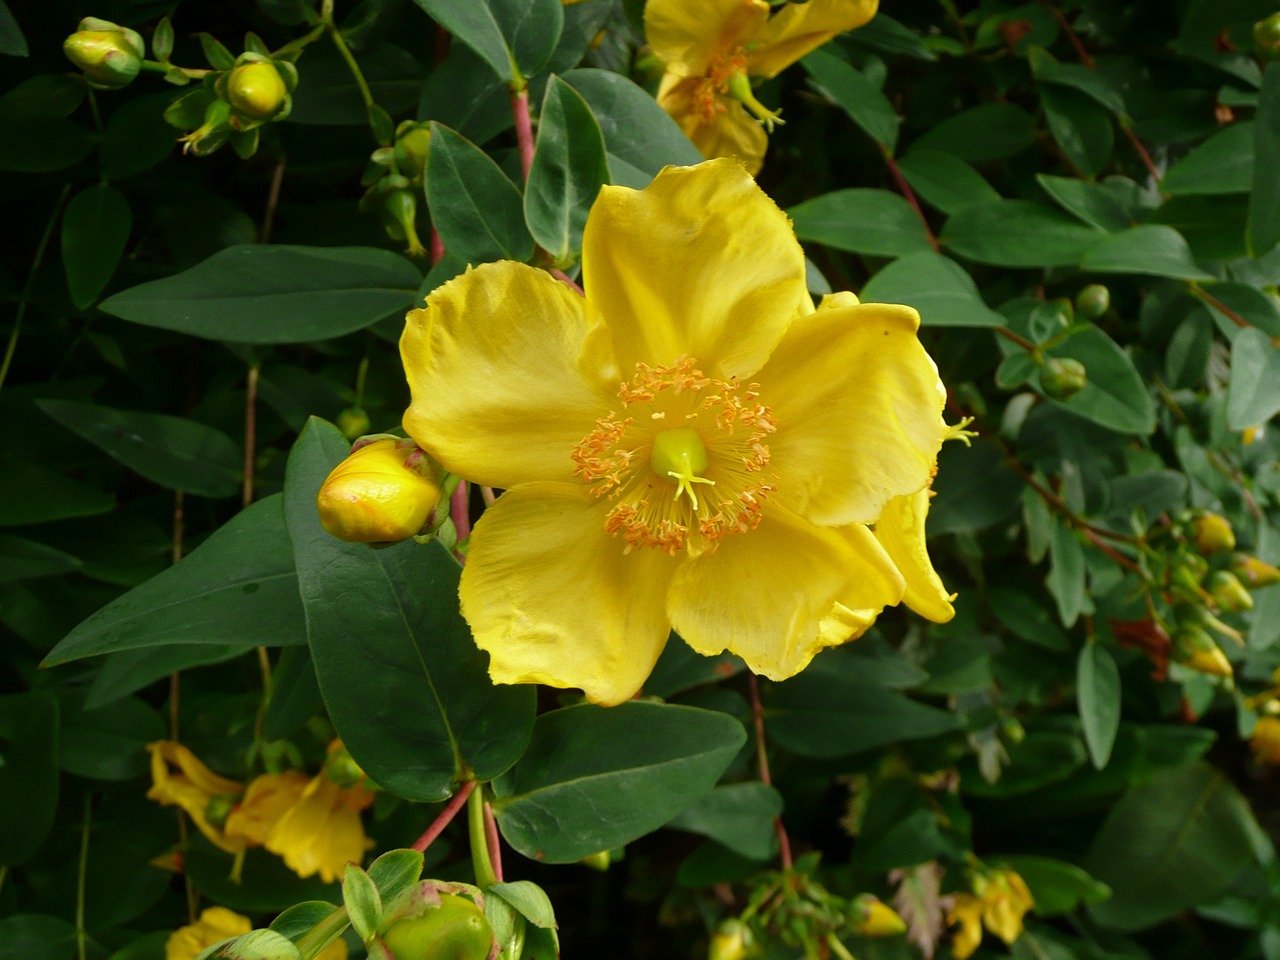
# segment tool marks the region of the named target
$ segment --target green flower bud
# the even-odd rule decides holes
[[[1280,56],[1280,11],[1254,24],[1253,37],[1258,48],[1264,55],[1273,57]]]
[[[1233,555],[1230,565],[1231,571],[1248,586],[1255,589],[1269,586],[1280,582],[1280,569],[1247,554],[1238,553]]]
[[[384,209],[401,234],[407,245],[406,252],[409,256],[425,257],[427,253],[416,231],[416,222],[417,200],[415,192],[408,189],[395,189],[386,194],[383,200]]]
[[[417,180],[424,176],[429,157],[429,151],[431,134],[428,124],[409,122],[401,125],[398,131],[395,146],[395,159],[400,172]]]
[[[369,432],[371,424],[370,419],[366,411],[360,407],[351,407],[343,410],[338,416],[337,425],[347,439],[353,441]]]
[[[143,40],[137,32],[97,18],[86,18],[79,24],[79,30],[64,41],[63,48],[68,59],[83,71],[90,85],[99,89],[119,89],[129,84],[139,73],[145,52]]]
[[[288,92],[283,78],[272,62],[261,60],[252,60],[241,63],[232,69],[226,78],[226,98],[238,115],[254,122],[264,122],[273,118],[282,111],[288,98]]]
[[[1193,624],[1186,624],[1179,627],[1172,637],[1172,648],[1174,659],[1193,670],[1211,675],[1230,678],[1233,674],[1232,666],[1216,643],[1204,629]]]
[[[1236,541],[1234,532],[1229,522],[1222,516],[1212,513],[1202,513],[1193,520],[1192,534],[1196,549],[1206,556],[1235,549]]]
[[[428,907],[422,914],[397,920],[382,934],[381,941],[396,960],[487,960],[493,948],[494,936],[482,910],[468,898],[451,894],[441,894],[439,906]]]
[[[1223,611],[1233,613],[1251,610],[1254,605],[1252,596],[1237,577],[1229,571],[1221,570],[1211,574],[1207,584],[1208,591],[1213,598],[1216,605]]]
[[[728,919],[721,923],[712,937],[708,953],[708,960],[742,960],[747,956],[753,945],[753,938],[749,926],[737,919]]]
[[[1087,380],[1086,368],[1080,361],[1070,358],[1060,358],[1054,357],[1047,360],[1040,371],[1041,386],[1047,396],[1055,400],[1064,401],[1073,396],[1086,386]]]
[[[1092,284],[1082,289],[1078,294],[1076,300],[1076,312],[1086,320],[1096,320],[1106,314],[1110,306],[1109,289],[1103,284]]]

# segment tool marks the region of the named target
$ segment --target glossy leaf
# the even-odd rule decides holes
[[[1001,325],[1004,319],[984,303],[974,281],[964,269],[948,258],[927,249],[899,258],[882,269],[866,283],[859,297],[865,302],[904,303],[920,311],[922,326],[987,327]]]
[[[1083,646],[1077,661],[1077,702],[1084,738],[1094,767],[1099,770],[1106,766],[1111,754],[1120,720],[1120,674],[1114,659],[1106,647],[1094,642]]]
[[[1280,71],[1268,70],[1263,79],[1254,126],[1254,169],[1248,216],[1248,246],[1253,256],[1260,256],[1270,251],[1280,240],[1280,178],[1275,177],[1275,171],[1280,168]]]
[[[557,710],[538,717],[528,751],[510,771],[494,782],[494,811],[505,839],[525,856],[549,862],[568,862],[623,845],[663,825],[709,792],[745,741],[745,731],[735,719],[719,712],[632,700],[610,709],[584,704]]]
[[[987,103],[963,111],[942,121],[912,143],[912,149],[937,150],[953,154],[963,160],[974,163],[1011,156],[1033,145],[1035,133],[1035,121],[1023,108],[1007,103]]]
[[[776,855],[778,847],[774,819],[782,813],[783,803],[781,795],[771,787],[757,781],[719,786],[669,823],[670,827],[707,836],[740,855],[757,860],[766,860]]]
[[[900,170],[921,199],[947,214],[951,214],[966,207],[1000,199],[1000,195],[977,170],[953,154],[940,151],[915,148],[899,161]]]
[[[78,569],[82,562],[72,555],[29,538],[3,533],[0,537],[0,584],[67,573]]]
[[[939,240],[947,249],[967,259],[980,263],[1009,267],[1045,267],[1074,265],[1106,235],[1053,208],[1033,201],[1003,199],[961,209],[948,219]]]
[[[801,61],[811,78],[811,85],[842,108],[854,123],[876,142],[892,154],[895,148],[901,121],[889,100],[866,76],[848,63],[819,49]]]
[[[1280,351],[1266,334],[1254,327],[1239,331],[1232,342],[1231,359],[1231,377],[1228,385],[1227,402],[1227,422],[1230,429],[1240,430],[1250,426],[1264,424],[1280,410]]]
[[[1072,178],[1040,174],[1035,178],[1042,188],[1066,211],[1073,214],[1087,224],[1109,232],[1125,230],[1132,225],[1132,221],[1113,193],[1101,185]]]
[[[1046,585],[1057,604],[1059,619],[1064,626],[1072,627],[1086,606],[1085,560],[1083,547],[1071,527],[1061,522],[1054,522],[1050,544],[1050,569]]]
[[[1103,427],[1121,433],[1148,435],[1156,428],[1156,410],[1143,379],[1128,355],[1101,329],[1090,326],[1073,334],[1049,352],[1053,356],[1075,359],[1085,366],[1087,378],[1085,387],[1065,401],[1053,400],[1054,404]]]
[[[1195,262],[1186,241],[1178,231],[1168,225],[1145,225],[1135,227],[1100,241],[1081,256],[1080,265],[1085,270],[1106,273],[1133,273],[1189,280],[1215,280],[1214,275],[1203,270]]]
[[[836,249],[881,256],[897,256],[931,250],[924,225],[909,204],[900,195],[877,189],[855,188],[836,191],[804,202],[786,211],[793,220],[797,237],[802,240],[817,242]]]
[[[70,960],[75,955],[76,941],[76,930],[73,924],[59,917],[39,914],[19,913],[0,919],[0,940],[10,956],[27,960]]]
[[[382,549],[340,541],[323,531],[315,505],[316,493],[329,472],[346,454],[350,446],[333,425],[312,419],[293,449],[286,474],[285,515],[294,549],[299,587],[306,614],[306,634],[321,691],[336,729],[359,764],[382,788],[411,800],[444,800],[464,773],[489,780],[510,766],[522,753],[530,735],[534,696],[532,685],[493,687],[487,676],[487,656],[477,649],[457,609],[458,565],[437,541],[423,546],[411,540]]]
[[[1041,101],[1051,134],[1067,158],[1084,176],[1093,177],[1100,173],[1111,160],[1115,139],[1113,121],[1106,111],[1085,95],[1073,89],[1049,86],[1040,88]]]
[[[401,313],[415,302],[422,275],[410,261],[390,251],[359,247],[303,247],[250,245],[233,246],[178,274],[132,287],[108,298],[100,306],[102,311],[129,321],[214,340],[258,344],[306,342],[338,336],[367,327],[388,316]]]
[[[125,248],[132,225],[132,214],[128,203],[121,191],[108,184],[102,183],[83,190],[71,199],[63,215],[61,234],[62,261],[72,302],[80,309],[85,309],[94,303],[113,275]]]
[[[1250,192],[1254,171],[1254,124],[1250,122],[1239,122],[1230,125],[1205,141],[1171,167],[1159,184],[1161,191],[1173,195],[1214,195]]]
[[[1015,855],[999,857],[1000,861],[1019,874],[1027,884],[1035,901],[1035,913],[1039,916],[1053,916],[1071,913],[1080,905],[1104,901],[1112,894],[1109,888],[1076,865],[1042,856]]]
[[[556,48],[564,22],[563,4],[558,0],[415,0],[435,21],[481,56],[504,81],[511,81],[516,75],[531,76],[543,68]]]

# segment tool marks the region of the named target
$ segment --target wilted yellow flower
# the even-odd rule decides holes
[[[779,121],[777,113],[762,106],[751,91],[750,77],[770,78],[840,33],[866,24],[876,13],[878,0],[811,0],[805,3],[787,3],[774,14],[767,0],[649,0],[644,11],[646,34],[652,52],[667,68],[658,92],[658,102],[675,119],[705,157],[738,157],[755,173],[760,168],[767,143],[766,131]]]
[[[945,396],[934,365],[917,340],[918,313],[907,307],[828,297],[816,311],[806,289],[804,257],[785,216],[735,161],[665,169],[644,191],[605,186],[592,209],[583,235],[584,298],[539,270],[509,261],[483,265],[434,290],[425,308],[410,312],[400,347],[413,397],[404,428],[450,472],[506,491],[473,531],[460,589],[462,610],[497,682],[581,687],[593,703],[621,703],[641,688],[673,627],[697,652],[713,656],[728,648],[762,675],[781,680],[800,672],[820,649],[858,636],[884,607],[900,601],[908,584],[868,525],[880,519],[890,501],[925,489],[947,428],[940,417]]]
[[[253,928],[249,919],[221,906],[205,908],[196,923],[181,927],[170,935],[166,943],[165,960],[193,960],[206,948],[229,938],[249,933]]]
[[[1008,944],[1012,944],[1022,933],[1024,915],[1035,906],[1032,895],[1020,875],[1011,870],[998,870],[975,880],[976,895],[965,893],[956,894],[947,918],[950,924],[960,924],[960,929],[953,935],[953,954],[956,960],[964,960],[975,951],[982,938],[982,926]]]
[[[148,744],[147,748],[151,755],[152,786],[146,796],[164,805],[177,805],[187,813],[200,831],[215,845],[231,854],[241,852],[247,846],[242,838],[230,837],[224,832],[222,821],[244,791],[243,784],[222,777],[212,772],[186,747],[174,741],[158,741]]]
[[[966,960],[978,947],[982,938],[982,922],[983,903],[979,898],[967,893],[955,894],[953,905],[947,914],[948,924],[960,924],[960,928],[952,936],[952,949],[955,960]]]
[[[1268,764],[1280,764],[1280,717],[1272,716],[1262,716],[1257,721],[1250,742],[1250,747],[1258,762]]]
[[[250,782],[240,803],[231,811],[226,820],[225,831],[228,836],[243,839],[248,846],[264,846],[271,827],[300,799],[312,779],[300,771],[289,771],[284,773],[260,775]]]
[[[327,532],[340,539],[353,542],[392,542],[406,539],[419,533],[430,518],[442,492],[432,476],[429,461],[413,441],[386,437],[356,446],[350,454],[332,470],[319,491],[317,505],[322,524]]]

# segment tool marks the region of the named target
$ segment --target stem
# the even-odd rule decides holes
[[[434,224],[431,228],[429,241],[430,261],[432,266],[438,264],[443,257],[446,251],[442,240]]]
[[[2,389],[11,365],[35,278],[42,263],[55,225],[71,188],[69,183],[63,187],[37,246],[31,267],[24,285],[15,314],[14,325],[7,344],[3,360],[0,364],[0,389]]]
[[[994,332],[1016,344],[1021,347],[1029,353],[1034,353],[1037,348],[1035,344],[1003,325],[998,325],[992,328]]]
[[[465,481],[460,481],[452,494],[451,503],[451,516],[457,533],[457,537],[460,541],[469,536],[471,529],[469,509],[469,484]]]
[[[330,36],[352,75],[360,92],[367,113],[371,114],[372,108],[376,105],[369,86],[357,61],[337,27],[331,21],[324,24],[328,29]],[[379,139],[375,130],[375,139]]]
[[[176,491],[174,497],[173,524],[173,538],[171,554],[171,561],[176,564],[183,557],[184,510],[185,496],[183,491]]]
[[[518,142],[523,176],[526,181],[530,172],[534,151],[534,141],[527,89],[511,89],[510,100]]]
[[[762,703],[760,697],[758,679],[754,673],[748,672],[748,682],[756,740],[757,761],[760,781],[767,786],[772,786],[772,781],[767,754]],[[779,857],[783,870],[789,872],[793,866],[792,852],[788,835],[780,817],[774,817],[774,827],[779,843]]]
[[[323,35],[328,26],[322,22],[314,27],[310,32],[285,44],[271,54],[273,59],[303,48]]]
[[[915,212],[924,228],[926,237],[932,249],[936,252],[940,252],[940,245],[930,226],[919,202],[910,185],[888,149],[881,146],[881,153],[888,169],[904,197]]]
[[[472,780],[465,782],[450,800],[444,809],[435,819],[423,834],[412,844],[411,848],[420,852],[424,852],[454,818],[476,787],[477,781]]]
[[[565,273],[557,268],[553,268],[549,271],[551,275],[574,290],[580,295],[585,295],[582,287]]]
[[[90,829],[92,812],[91,795],[85,794],[84,807],[77,879],[75,909],[75,931],[78,960],[86,960],[87,952],[87,941],[85,925],[85,898]]]
[[[1241,315],[1224,304],[1196,282],[1192,281],[1187,284],[1190,292],[1214,309],[1220,312],[1240,328],[1247,328],[1251,325]]]
[[[254,490],[254,476],[256,437],[256,404],[258,389],[260,366],[256,363],[249,367],[247,379],[245,409],[245,433],[244,476],[242,492],[242,507],[246,508],[253,502]]]
[[[273,172],[259,237],[259,242],[263,244],[269,244],[273,225],[274,218],[278,204],[286,161],[282,158],[277,161]]]
[[[495,818],[490,804],[485,802],[483,808],[487,851],[489,855],[497,882],[501,883],[504,879],[499,836]]]
[[[467,798],[469,835],[473,866],[476,884],[483,892],[499,881],[492,862],[486,822],[483,790],[473,790]]]

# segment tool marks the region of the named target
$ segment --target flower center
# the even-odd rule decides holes
[[[620,385],[623,413],[609,412],[572,451],[576,474],[591,486],[593,494],[614,501],[606,517],[605,530],[627,542],[626,551],[638,546],[658,547],[671,555],[686,549],[692,556],[714,549],[721,538],[757,527],[765,500],[776,488],[761,475],[769,463],[769,450],[764,441],[777,427],[770,408],[758,402],[758,386],[706,377],[689,357],[669,366],[637,365],[632,381]]]

